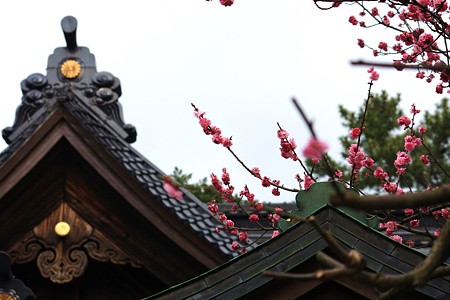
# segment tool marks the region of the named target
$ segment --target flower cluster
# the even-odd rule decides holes
[[[233,203],[234,201],[233,195],[234,189],[234,188],[230,183],[230,178],[228,173],[227,172],[226,168],[222,168],[222,182],[218,179],[217,175],[213,174],[210,175],[211,181],[211,183],[214,188],[221,196],[225,201],[229,203]]]
[[[220,3],[225,6],[225,7],[230,6],[234,3],[234,0],[220,0]]]
[[[315,138],[311,138],[305,147],[303,151],[303,155],[307,158],[310,158],[314,163],[318,163],[319,160],[323,157],[325,153],[328,149],[328,145],[326,143]]]
[[[355,140],[358,139],[359,135],[360,137],[361,132],[360,128],[353,128],[349,133],[351,138]]]
[[[385,229],[385,231],[386,235],[391,236],[394,234],[392,233],[398,230],[398,223],[394,221],[389,221],[385,223],[380,223],[379,226],[380,229]]]
[[[264,204],[255,199],[255,195],[248,189],[247,185],[239,192],[239,196],[233,196],[234,188],[231,184],[230,174],[228,173],[226,168],[222,168],[222,176],[219,178],[216,174],[211,174],[211,183],[214,188],[221,196],[225,201],[232,204],[231,210],[235,213],[239,209],[244,211],[248,216],[249,221],[256,224],[266,231],[273,230],[272,238],[278,235],[277,224],[283,211],[282,209],[276,208],[274,214],[270,214],[265,217],[261,214],[264,207]],[[247,248],[251,243],[248,239],[248,234],[247,229],[239,228],[225,213],[221,213],[215,199],[212,199],[208,206],[209,211],[222,223],[222,227],[216,227],[216,232],[223,230],[237,236],[239,240],[243,245],[236,241],[232,243],[231,248],[236,251],[243,253],[247,252]],[[259,223],[263,221],[267,223],[269,222],[273,224],[268,228],[265,228]],[[249,211],[242,206],[243,199],[247,201]],[[254,167],[253,172],[259,174],[259,169]]]
[[[394,165],[397,171],[396,173],[399,174],[405,174],[403,173],[407,170],[404,167],[409,164],[411,163],[411,156],[405,152],[403,151],[398,151],[397,154],[396,160],[394,161]]]
[[[203,130],[206,135],[211,135],[213,143],[218,144],[220,144],[227,148],[231,147],[232,143],[231,138],[225,137],[222,134],[222,132],[220,128],[211,125],[211,121],[207,118],[204,117],[205,113],[206,112],[201,112],[197,109],[193,103],[192,105],[194,108],[194,116],[199,119],[199,123]]]
[[[366,156],[365,154],[357,144],[351,144],[351,145],[348,150],[348,155],[347,160],[354,170],[354,172],[358,172],[362,167],[365,167],[369,169],[373,167],[374,165],[374,160],[371,158]]]
[[[289,139],[288,140],[289,134],[287,131],[283,129],[279,129],[277,132],[277,136],[280,140],[280,148],[281,156],[286,159],[291,159],[295,161],[299,160],[298,159],[297,154],[296,156],[295,150],[297,146],[294,139],[293,138]]]
[[[383,26],[390,29],[393,33],[391,41],[383,40],[372,46],[366,44],[362,38],[357,38],[357,45],[362,48],[369,48],[374,56],[387,55],[395,55],[393,66],[400,71],[407,65],[417,66],[418,70],[415,78],[424,79],[431,83],[436,76],[441,80],[436,86],[435,93],[443,93],[444,88],[450,91],[450,75],[449,66],[445,63],[450,57],[446,40],[450,39],[450,24],[444,16],[450,13],[449,7],[446,0],[419,0],[417,1],[389,1],[382,8],[377,4],[370,5],[364,1],[355,1],[362,9],[358,16],[351,15],[347,21],[354,26],[369,28],[376,26]],[[377,80],[379,75],[371,72],[371,80]],[[366,23],[365,18],[369,15],[371,24]],[[339,7],[341,2],[337,2],[332,7]]]
[[[226,7],[229,6],[233,5],[234,4],[234,0],[219,0],[220,4],[221,4]],[[212,1],[210,0],[205,0],[208,1]]]
[[[370,73],[370,77],[369,77],[371,81],[377,81],[379,78],[379,73],[375,71],[373,67],[372,67],[366,72]]]

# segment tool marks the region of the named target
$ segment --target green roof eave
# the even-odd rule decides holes
[[[301,219],[304,219],[316,214],[321,209],[327,206],[333,207],[353,219],[369,227],[374,229],[378,228],[379,220],[377,216],[369,216],[364,212],[354,210],[350,208],[338,207],[334,207],[329,203],[329,199],[332,194],[336,193],[336,188],[360,195],[354,188],[345,188],[342,183],[322,182],[316,182],[309,187],[309,189],[298,192],[296,199],[296,203],[299,211],[294,214]]]

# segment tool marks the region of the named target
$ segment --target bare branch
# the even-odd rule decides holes
[[[352,64],[350,65],[361,66],[371,66],[375,67],[392,68],[399,69],[397,70],[404,69],[413,69],[415,70],[420,69],[424,69],[436,71],[440,71],[444,70],[448,68],[448,66],[442,65],[436,66],[432,66],[423,64],[411,65],[400,63],[402,64],[391,63],[387,63],[389,62],[383,63],[373,62],[361,60],[356,60],[349,62]]]
[[[252,175],[260,180],[262,179],[246,165],[235,153],[231,148],[232,147],[227,147],[227,148],[229,151],[242,166]],[[300,191],[299,189],[284,187],[286,186],[275,184],[274,182],[270,181],[271,186],[273,186],[280,189],[292,192],[298,192]]]
[[[450,185],[448,185],[443,187],[430,191],[416,193],[412,194],[394,195],[389,195],[367,196],[362,197],[348,192],[342,197],[338,194],[334,194],[330,196],[330,201],[331,205],[349,207],[367,211],[390,209],[394,209],[413,208],[425,206],[436,205],[450,202]]]
[[[307,220],[313,224],[313,225],[319,232],[328,244],[331,250],[335,253],[337,257],[345,263],[345,265],[355,270],[360,270],[364,268],[366,264],[361,255],[358,251],[354,250],[347,252],[331,234],[330,232],[322,228],[318,223],[314,216],[310,216]]]

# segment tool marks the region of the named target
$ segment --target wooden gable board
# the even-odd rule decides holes
[[[226,261],[226,251],[231,252],[226,243],[228,236],[210,238],[208,234],[202,235],[205,231],[213,232],[216,225],[205,206],[186,191],[184,201],[174,200],[166,196],[161,183],[163,174],[135,151],[129,145],[122,143],[121,148],[116,145],[122,142],[113,136],[107,137],[108,128],[87,111],[73,104],[78,109],[77,113],[90,116],[90,126],[96,126],[95,130],[105,131],[97,137],[84,126],[64,104],[59,106],[50,114],[35,129],[19,146],[15,145],[14,151],[5,150],[1,156],[2,160],[0,179],[0,204],[2,219],[14,219],[17,223],[11,222],[12,227],[4,226],[0,244],[4,248],[14,242],[14,238],[19,239],[23,233],[30,230],[56,207],[64,196],[65,191],[59,188],[59,194],[52,193],[58,191],[57,186],[62,187],[61,177],[55,176],[43,186],[49,187],[42,194],[39,203],[38,210],[34,211],[32,218],[23,215],[20,199],[7,196],[18,184],[22,183],[38,164],[46,159],[63,139],[85,162],[89,166],[99,174],[104,182],[108,183],[110,188],[122,196],[122,200],[129,205],[152,226],[158,229],[185,253],[189,253],[192,261],[198,261],[189,267],[189,259],[183,259],[185,255],[177,255],[170,260],[180,259],[178,268],[167,268],[168,258],[155,260],[166,265],[161,265],[156,272],[170,285],[193,276]],[[118,242],[123,248],[130,248],[129,240],[113,236],[112,227],[104,226],[104,232],[111,235],[110,239]],[[75,204],[71,204],[86,219],[95,224],[95,216],[87,212],[86,207],[79,207]],[[138,244],[142,244],[138,257],[146,255],[145,242],[142,238]],[[40,170],[43,176],[36,175],[31,177],[45,181],[45,172]],[[189,216],[199,229],[189,228]],[[121,160],[110,153],[114,151],[121,151]],[[26,183],[23,190],[26,194]],[[71,191],[76,193],[76,187]],[[97,227],[103,226],[98,222]],[[189,268],[193,269],[185,273]],[[162,274],[168,272],[167,276]],[[110,148],[106,147],[107,142]]]

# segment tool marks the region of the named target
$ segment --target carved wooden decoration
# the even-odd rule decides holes
[[[85,271],[88,264],[88,256],[96,260],[104,262],[110,261],[115,264],[124,264],[129,263],[136,268],[142,265],[137,261],[130,258],[111,242],[101,233],[86,222],[72,209],[66,203],[62,203],[52,214],[26,235],[22,241],[18,243],[8,250],[13,263],[24,263],[32,261],[36,259],[38,267],[42,276],[49,279],[53,282],[61,284],[69,282],[74,278],[82,276]],[[62,221],[66,222],[70,229],[67,235],[62,235],[59,230],[55,230],[55,225]]]

